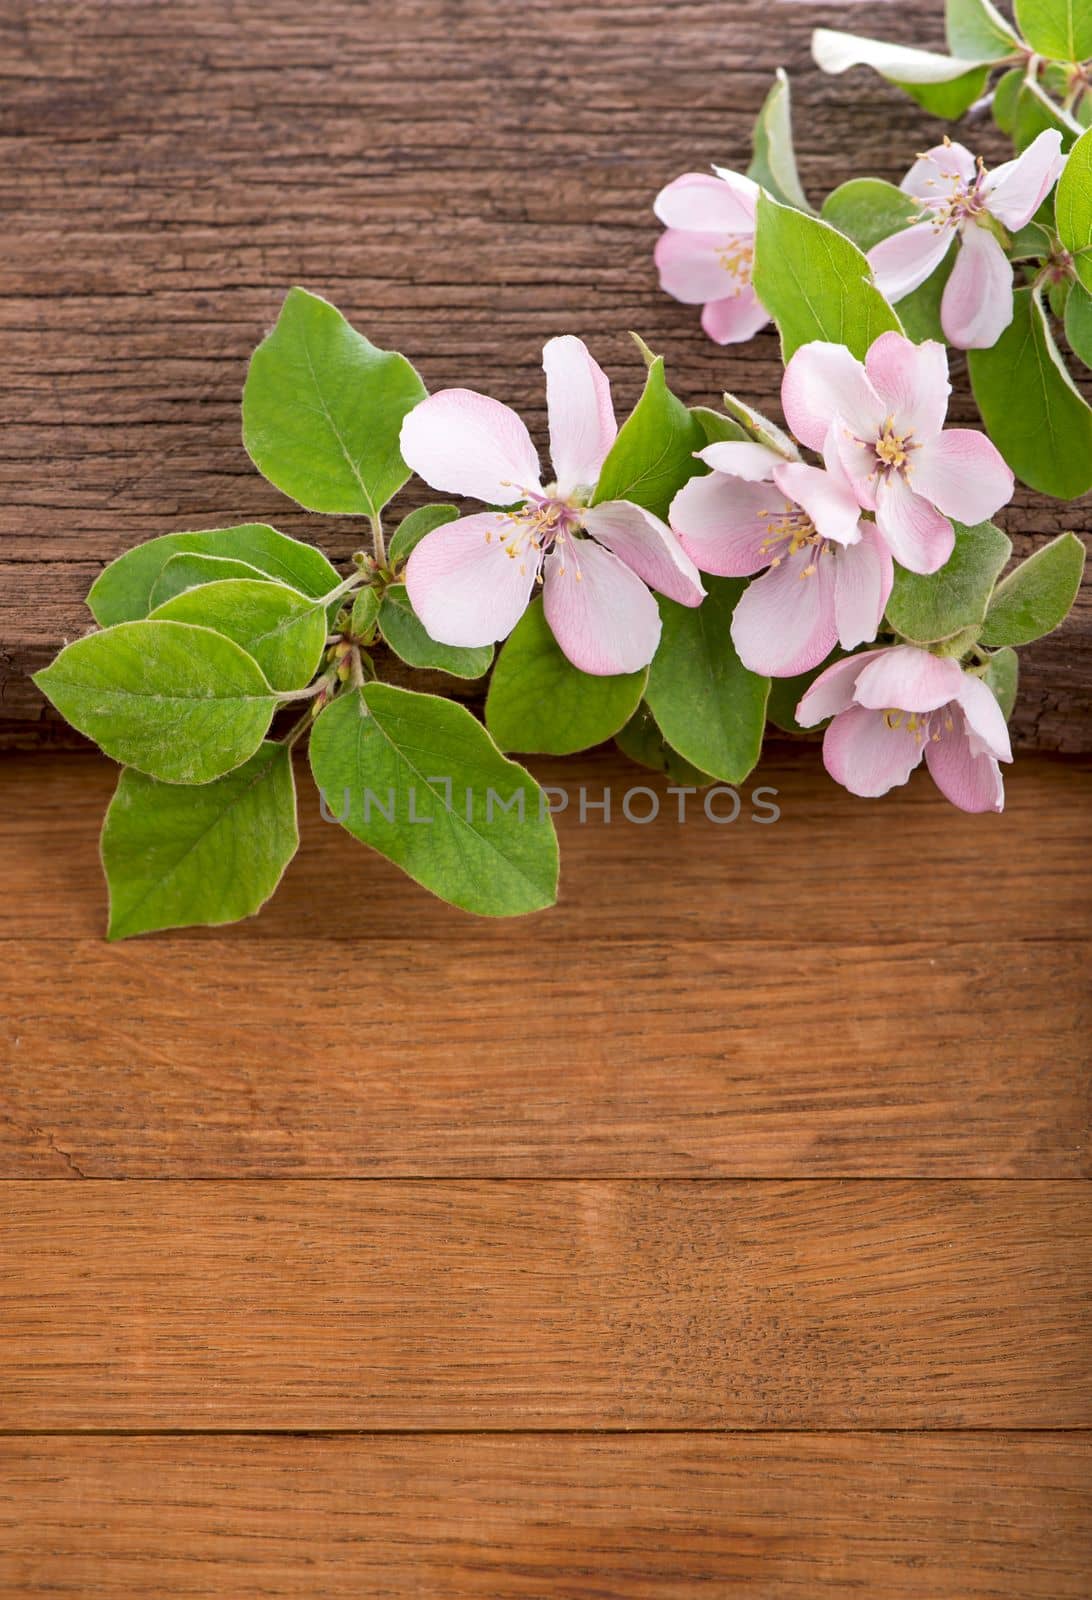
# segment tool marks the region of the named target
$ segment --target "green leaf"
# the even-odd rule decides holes
[[[649,368],[642,396],[619,432],[603,466],[592,504],[625,499],[666,519],[672,499],[685,482],[701,468],[693,455],[706,444],[702,427],[666,385],[663,357],[654,357]]]
[[[1036,53],[1054,61],[1081,63],[1092,56],[1092,9],[1086,0],[1015,0],[1015,16],[1024,37]]]
[[[327,624],[322,606],[277,583],[265,580],[231,579],[195,587],[170,599],[153,611],[151,621],[167,620],[206,627],[233,640],[256,661],[273,690],[288,691],[307,687],[316,673],[325,647]]]
[[[968,351],[968,365],[975,398],[987,431],[1017,476],[1030,487],[1063,499],[1075,499],[1092,487],[1092,413],[1063,366],[1041,304],[1030,289],[1022,288],[1014,294],[1014,319],[992,348]]]
[[[1074,353],[1086,367],[1092,368],[1092,294],[1081,284],[1075,283],[1071,286],[1065,309],[1065,331],[1067,340]]]
[[[849,180],[834,190],[823,203],[820,214],[822,219],[845,235],[864,252],[919,219],[919,210],[916,202],[894,185],[882,179],[868,177]]]
[[[983,679],[994,694],[1007,721],[1011,718],[1018,690],[1019,668],[1017,652],[1005,646],[992,654],[982,675]]]
[[[473,648],[457,647],[440,643],[432,639],[414,612],[404,584],[393,584],[385,591],[379,614],[380,631],[390,648],[404,661],[413,667],[439,670],[463,679],[479,679],[490,668],[494,653],[492,645]]]
[[[898,312],[906,334],[917,344],[931,338],[942,344],[946,341],[941,323],[940,314],[943,293],[955,264],[957,250],[951,249],[922,285],[898,302]]]
[[[369,585],[357,591],[353,601],[350,620],[350,631],[355,638],[369,638],[377,623],[381,606],[381,597],[376,587]]]
[[[640,701],[648,675],[647,669],[633,674],[597,677],[580,672],[563,654],[547,624],[541,599],[536,597],[502,647],[490,683],[486,706],[486,724],[501,749],[533,753],[563,755],[585,750],[614,736],[626,723]]]
[[[297,287],[288,292],[276,325],[252,356],[243,395],[243,440],[251,459],[268,480],[310,511],[375,516],[411,476],[398,447],[402,420],[427,394],[419,375],[402,355],[378,349],[352,327],[332,304]]]
[[[691,415],[702,430],[705,444],[730,441],[737,442],[747,441],[749,434],[740,424],[708,407],[699,406],[691,408]]]
[[[422,539],[439,527],[459,518],[460,512],[455,505],[443,503],[424,505],[409,513],[401,522],[388,544],[388,558],[392,567],[404,563]]]
[[[1068,615],[1079,590],[1085,562],[1085,550],[1082,542],[1073,532],[1066,532],[1038,550],[1019,565],[998,584],[990,604],[981,636],[982,642],[988,646],[1023,645],[1052,632]]]
[[[947,44],[955,56],[976,59],[998,60],[1019,51],[1019,40],[1007,21],[988,0],[946,0],[945,10]]]
[[[788,77],[783,69],[777,68],[775,79],[756,121],[753,138],[753,157],[747,174],[782,202],[807,212],[812,210],[800,184],[794,150],[791,116],[791,93]]]
[[[130,769],[123,770],[104,822],[101,850],[110,893],[109,939],[115,940],[164,928],[231,923],[255,914],[272,895],[298,846],[295,792],[289,751],[281,744],[265,742],[241,767],[198,789],[162,783]]]
[[[1023,85],[1025,75],[1022,68],[1014,67],[1005,72],[996,82],[993,93],[992,110],[995,123],[1005,133],[1011,136],[1015,133],[1019,95]]]
[[[984,58],[952,57],[833,30],[819,29],[812,36],[812,52],[817,65],[827,73],[838,74],[858,65],[867,65],[911,95],[931,114],[952,119],[961,116],[982,94],[992,62],[997,58],[992,51]]]
[[[1011,556],[1011,540],[991,522],[970,526],[954,523],[956,539],[952,555],[942,569],[929,575],[917,574],[897,566],[886,613],[889,624],[906,639],[922,645],[948,639],[983,622],[994,584]]]
[[[1015,124],[1012,137],[1017,151],[1022,153],[1042,131],[1054,129],[1062,135],[1062,151],[1069,149],[1082,133],[1081,125],[1060,106],[1055,103],[1037,81],[1024,79],[1016,101]]]
[[[845,344],[861,360],[874,340],[886,330],[902,331],[899,319],[871,280],[869,264],[859,248],[828,223],[782,205],[763,193],[758,200],[754,271],[754,290],[778,323],[785,361],[803,344],[817,339]]]
[[[746,584],[741,580],[704,576],[708,596],[699,608],[688,608],[660,596],[663,631],[660,646],[650,668],[646,699],[667,743],[692,764],[717,779],[733,784],[742,781],[756,764],[761,747],[770,679],[749,672],[740,662],[729,635],[732,615]]]
[[[632,760],[643,766],[663,774],[678,786],[700,788],[708,786],[716,780],[687,761],[667,744],[647,704],[643,700],[628,722],[617,734],[615,741],[619,749]]]
[[[545,908],[556,900],[558,857],[556,837],[542,791],[526,771],[503,756],[469,710],[448,700],[374,683],[336,697],[317,719],[309,743],[312,769],[331,813],[354,835],[399,865],[410,877],[447,902],[485,917],[517,915]]]
[[[112,758],[168,783],[204,784],[243,764],[260,745],[278,702],[255,661],[238,644],[208,629],[175,621],[126,622],[69,644],[49,667],[34,675],[34,683],[77,730],[91,738]]]
[[[258,582],[275,582],[252,564],[227,557],[211,556],[188,552],[183,552],[170,557],[155,581],[149,599],[149,613],[167,601],[190,589],[228,579],[245,579]]]
[[[1078,275],[1086,290],[1092,290],[1092,128],[1081,135],[1070,151],[1058,183],[1055,198],[1055,216],[1058,233],[1062,243],[1073,256]]]
[[[145,617],[153,606],[152,595],[167,563],[180,552],[195,553],[243,562],[311,597],[322,597],[339,584],[339,573],[317,549],[290,538],[265,524],[247,524],[220,529],[176,533],[160,536],[130,550],[107,566],[92,586],[87,602],[97,622],[104,627]]]

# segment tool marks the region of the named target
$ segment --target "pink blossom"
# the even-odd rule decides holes
[[[947,341],[960,348],[990,348],[1013,319],[1013,270],[994,228],[1018,230],[1029,222],[1053,186],[1064,165],[1059,131],[1046,129],[1017,158],[990,171],[962,145],[948,140],[919,157],[900,187],[918,202],[922,220],[880,242],[868,253],[878,287],[894,303],[921,285],[944,259],[954,238],[959,238],[960,250],[942,296],[941,321]]]
[[[716,176],[693,172],[684,174],[660,191],[654,204],[655,213],[666,229],[657,244],[654,257],[663,290],[684,303],[703,305],[702,326],[709,337],[721,345],[748,340],[771,319],[757,298],[751,284],[758,185],[743,175],[716,168]]]
[[[873,524],[861,520],[861,507],[832,445],[827,448],[825,469],[788,459],[759,444],[730,442],[710,445],[699,454],[714,472],[690,480],[673,499],[670,520],[684,548],[701,570],[730,577],[764,573],[745,590],[734,611],[731,633],[739,657],[752,672],[790,677],[815,667],[839,643],[848,650],[875,638],[894,580],[891,556]]]
[[[542,488],[539,458],[524,423],[508,406],[465,388],[438,391],[408,413],[401,430],[401,452],[407,464],[434,488],[513,508],[483,511],[441,526],[417,544],[406,567],[406,584],[414,610],[433,639],[456,646],[481,646],[507,637],[529,603],[536,581],[543,582],[545,615],[562,651],[577,668],[595,676],[628,673],[647,666],[659,645],[660,613],[648,585],[687,606],[697,606],[705,594],[698,573],[669,528],[649,511],[627,501],[588,504],[617,431],[608,380],[579,338],[552,338],[544,348],[550,442],[556,481]]]
[[[807,727],[833,716],[823,738],[824,764],[833,778],[855,794],[872,798],[906,782],[924,756],[935,784],[954,805],[967,812],[1002,811],[1005,791],[998,761],[1012,759],[1007,727],[997,700],[980,677],[964,671],[955,659],[938,657],[912,645],[903,645],[864,653],[836,662],[820,675],[801,699],[795,715]]]
[[[873,342],[862,364],[843,345],[815,342],[800,347],[789,361],[782,383],[782,406],[792,431],[804,446],[829,453],[832,442],[862,507],[873,511],[878,531],[897,563],[917,573],[931,573],[945,564],[955,544],[951,517],[969,525],[989,519],[1012,495],[1014,476],[992,443],[976,430],[944,427],[950,390],[945,348],[932,340],[916,345],[898,333],[887,332]]]

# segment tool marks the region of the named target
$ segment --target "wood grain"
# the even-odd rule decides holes
[[[320,817],[317,793],[303,763],[297,765],[302,848],[273,899],[260,915],[237,929],[167,935],[172,947],[217,938],[234,942],[242,962],[263,939],[350,943],[361,939],[439,941],[455,952],[470,938],[477,949],[569,952],[575,964],[586,938],[696,940],[716,945],[797,942],[815,951],[833,944],[935,941],[939,959],[954,945],[986,939],[1078,939],[1092,935],[1092,874],[1087,849],[1092,767],[1086,760],[1024,754],[1006,772],[1006,811],[1000,816],[966,816],[941,799],[924,770],[881,801],[858,800],[827,778],[817,749],[775,745],[742,790],[737,822],[710,823],[698,795],[684,799],[687,821],[678,823],[678,800],[660,780],[613,752],[594,752],[566,761],[528,763],[543,783],[564,788],[570,803],[557,817],[563,872],[559,906],[519,922],[485,922],[443,905],[381,858]],[[0,763],[0,880],[9,886],[0,938],[41,943],[103,937],[106,899],[96,840],[116,779],[116,766],[94,755],[7,755]],[[660,815],[646,827],[624,821],[621,800],[633,785],[653,787],[661,798]],[[758,789],[774,789],[781,816],[772,826],[750,820],[770,795],[755,797]],[[580,819],[581,791],[593,806],[611,791],[612,821],[589,807]],[[119,974],[131,951],[162,946],[160,937],[114,951]],[[712,802],[719,815],[731,815],[730,798]]]
[[[1089,1440],[1075,1435],[861,1435],[438,1437],[0,1440],[0,1593],[5,1599],[50,1593],[93,1594],[103,1600],[162,1600],[398,1597],[556,1597],[560,1600],[685,1600],[714,1592],[793,1600],[864,1592],[888,1600],[1033,1600],[1084,1600],[1092,1560]]]
[[[582,1428],[1087,1428],[1092,1422],[1088,1364],[1092,1311],[1092,1188],[1083,1183],[595,1182],[121,1183],[13,1182],[0,1186],[0,1428],[22,1431],[104,1429],[368,1430]]]
[[[9,223],[0,268],[0,332],[6,356],[0,399],[0,707],[17,740],[40,723],[44,706],[26,676],[90,623],[81,601],[101,564],[154,533],[262,518],[321,543],[341,561],[360,543],[359,524],[304,515],[253,472],[240,446],[238,403],[247,359],[294,281],[331,296],[377,343],[407,351],[432,388],[460,382],[517,405],[544,442],[540,343],[564,330],[591,337],[624,409],[638,393],[642,366],[626,332],[635,327],[667,357],[673,384],[688,401],[710,402],[727,386],[772,409],[781,369],[772,332],[741,349],[720,350],[701,336],[695,313],[658,293],[650,258],[657,231],[649,206],[659,186],[686,168],[746,163],[752,121],[778,64],[792,71],[804,180],[815,199],[862,171],[896,179],[941,126],[871,74],[830,80],[811,67],[808,41],[814,24],[859,26],[858,8],[833,4],[766,7],[751,0],[679,0],[666,10],[657,0],[521,0],[517,17],[494,0],[323,0],[301,9],[293,0],[126,0],[13,0],[0,19],[0,210]],[[1024,742],[1074,750],[1092,748],[1092,603],[1085,597],[1065,631],[1026,650],[1016,732]],[[1091,531],[1089,500],[1069,507],[1021,490],[1001,518],[1022,554],[1065,527]],[[926,45],[942,40],[936,0],[909,0],[882,13],[885,36]],[[983,122],[969,135],[990,160],[1003,155],[1003,140]],[[964,373],[958,371],[953,420],[974,419]]]
[[[577,963],[565,948],[538,950],[531,935],[512,941],[498,980],[496,944],[467,935],[456,952],[410,940],[352,943],[349,964],[390,974],[363,995],[318,982],[300,1003],[300,944],[260,941],[243,962],[230,941],[161,941],[119,950],[88,941],[5,946],[0,991],[9,1072],[0,1078],[0,1178],[322,1176],[964,1176],[1075,1177],[1089,1174],[1089,941],[965,943],[941,960],[932,942],[879,947],[586,940]],[[54,985],[64,1006],[42,1005]]]

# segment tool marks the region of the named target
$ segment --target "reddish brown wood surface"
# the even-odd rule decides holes
[[[302,8],[288,0],[126,0],[12,0],[0,22],[0,204],[8,223],[0,268],[0,333],[6,357],[0,420],[0,704],[9,740],[39,739],[42,703],[26,676],[90,624],[82,596],[104,562],[153,533],[260,518],[317,540],[343,560],[362,538],[350,520],[307,517],[262,481],[241,450],[238,404],[247,358],[294,281],[331,296],[377,343],[406,350],[432,387],[461,382],[518,405],[542,436],[541,342],[561,330],[586,335],[613,374],[623,407],[637,396],[641,365],[626,332],[634,327],[667,356],[674,385],[689,402],[710,402],[726,386],[774,407],[780,370],[774,334],[727,352],[703,339],[694,313],[658,293],[650,257],[657,230],[649,205],[658,187],[684,169],[747,162],[752,120],[778,64],[793,72],[803,178],[814,198],[861,172],[898,178],[938,125],[872,75],[828,80],[811,67],[807,42],[815,23],[864,26],[859,7],[761,4],[748,0],[596,0],[579,8],[557,1],[327,0]],[[1092,744],[1092,614],[1086,600],[1062,634],[1026,650],[1016,729],[1023,742],[1073,750]],[[1089,532],[1089,504],[1065,506],[1021,490],[1001,519],[1022,553],[1064,527]],[[880,12],[884,34],[910,42],[940,42],[939,3],[911,0]],[[992,157],[1002,145],[985,123],[975,138]],[[963,379],[953,415],[973,419]]]
[[[860,1435],[442,1437],[0,1440],[0,1563],[8,1574],[3,1594],[71,1593],[120,1600],[232,1596],[232,1600],[359,1600],[360,1596],[593,1600],[683,1600],[709,1593],[796,1600],[861,1593],[896,1600],[1084,1599],[1092,1559],[1088,1440],[1076,1434]]]
[[[1030,753],[1014,770],[1002,818],[956,818],[922,779],[881,806],[855,800],[825,782],[811,751],[769,769],[784,815],[772,826],[664,820],[646,828],[579,820],[578,797],[559,819],[564,874],[561,906],[519,925],[483,923],[440,905],[320,816],[301,770],[303,850],[271,905],[248,927],[105,945],[97,832],[116,769],[93,756],[9,758],[0,768],[0,877],[11,895],[0,965],[0,1037],[11,1071],[0,1075],[0,1176],[745,1176],[886,1175],[1072,1177],[1088,1173],[1089,875],[1083,864],[1090,783],[1079,767]],[[571,764],[589,795],[624,795],[631,773],[619,757]],[[545,763],[542,777],[562,782],[567,764]],[[361,988],[335,974],[379,972]]]

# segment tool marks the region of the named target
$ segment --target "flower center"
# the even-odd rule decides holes
[[[966,222],[977,220],[986,208],[986,199],[983,191],[986,172],[983,160],[980,155],[976,162],[976,173],[972,180],[957,178],[955,173],[947,172],[935,161],[940,180],[955,184],[943,198],[923,198],[918,201],[923,220],[932,220],[936,232],[958,227]],[[944,143],[949,146],[951,141],[946,138]],[[938,180],[930,180],[931,185]]]
[[[911,464],[911,454],[918,447],[911,432],[903,434],[896,432],[893,417],[888,416],[880,433],[874,442],[877,470],[888,477],[893,471],[908,475]]]
[[[724,243],[716,249],[717,261],[733,281],[728,297],[740,294],[751,282],[753,266],[753,240],[746,236],[729,236]]]
[[[888,708],[881,713],[885,725],[892,731],[903,729],[912,735],[919,745],[926,741],[939,743],[944,733],[951,734],[956,730],[950,704],[937,711],[925,713],[915,713],[896,708]]]
[[[759,513],[768,530],[760,545],[761,553],[769,557],[769,567],[776,568],[785,560],[808,546],[814,551],[813,558],[801,570],[800,576],[804,578],[813,576],[817,569],[817,561],[827,548],[827,542],[817,531],[805,511],[786,500],[782,508],[777,510],[762,509]]]
[[[556,544],[575,542],[574,536],[581,527],[582,507],[571,500],[562,499],[551,493],[530,492],[524,505],[512,512],[496,513],[496,529],[487,529],[485,536],[487,543],[499,536],[503,549],[510,559],[519,561],[521,573],[525,571],[529,559],[537,571],[546,553]]]

